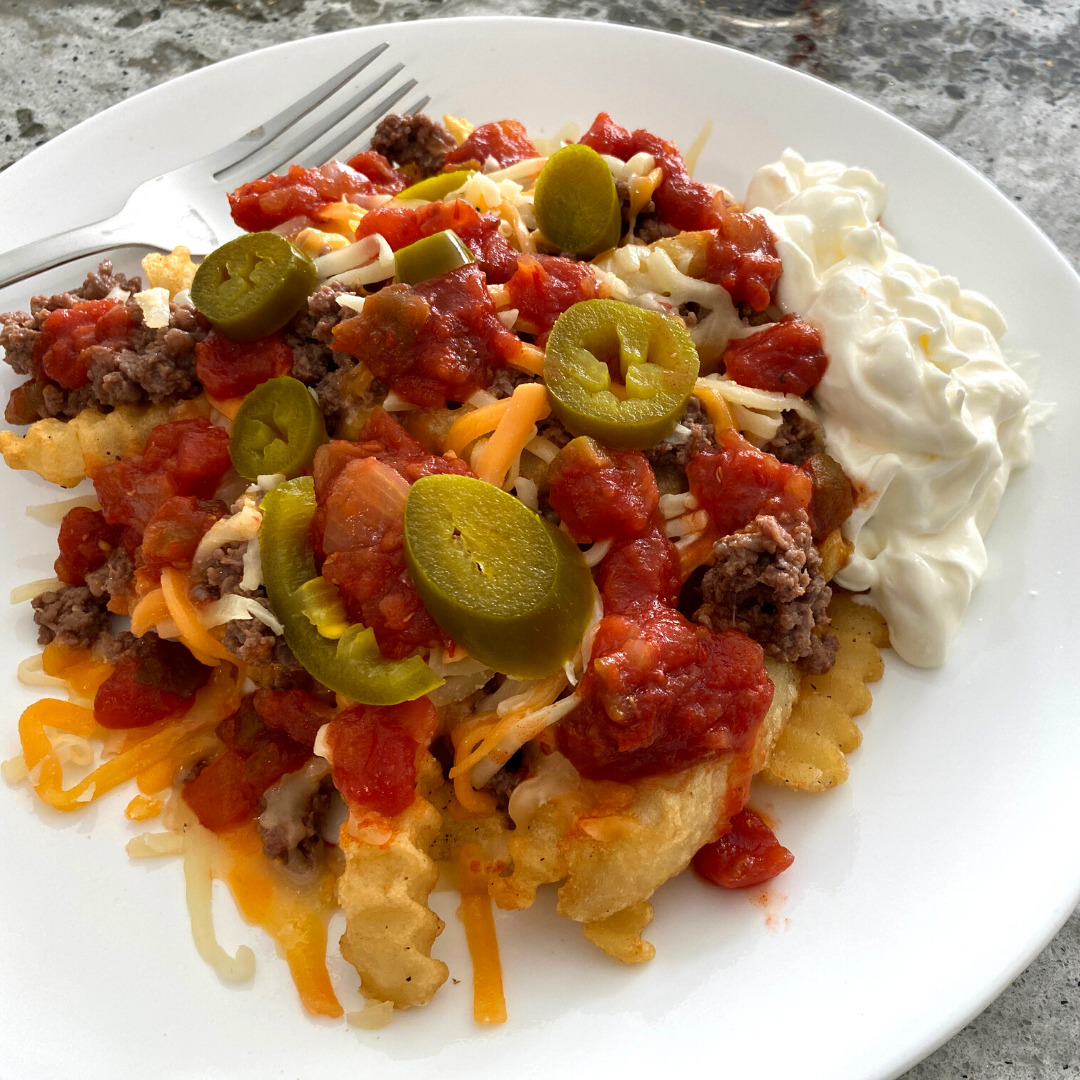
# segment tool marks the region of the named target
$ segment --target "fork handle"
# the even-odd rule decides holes
[[[0,289],[75,259],[103,253],[118,247],[131,245],[158,247],[136,230],[127,214],[123,211],[116,215],[91,224],[64,231],[4,253],[0,254]]]

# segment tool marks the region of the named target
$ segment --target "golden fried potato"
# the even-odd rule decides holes
[[[654,918],[654,907],[647,901],[640,901],[602,920],[583,923],[583,930],[586,938],[614,958],[628,964],[644,963],[655,956],[655,947],[640,936]]]
[[[142,261],[142,268],[147,280],[147,288],[167,288],[171,299],[180,291],[190,288],[198,267],[196,263],[192,261],[190,249],[184,246],[178,246],[169,254],[151,253],[146,255]]]
[[[447,114],[443,116],[443,123],[458,146],[462,145],[475,129],[475,125],[466,119]]]
[[[162,404],[145,406],[125,405],[105,414],[87,408],[67,423],[54,418],[40,420],[29,426],[25,437],[9,431],[0,431],[0,452],[9,468],[32,471],[46,480],[64,487],[74,487],[96,468],[141,451],[152,428],[169,420],[170,407]]]
[[[803,676],[797,702],[770,753],[761,777],[768,782],[806,791],[821,792],[846,781],[849,771],[846,755],[861,745],[861,731],[852,718],[869,710],[873,700],[866,684],[880,679],[885,668],[879,650],[888,646],[888,633],[884,618],[871,607],[856,604],[851,595],[837,590],[829,607],[832,629],[841,643],[834,666],[826,674]]]
[[[793,666],[770,661],[767,666],[775,687],[773,703],[763,723],[749,762],[723,759],[702,763],[673,776],[647,778],[632,786],[582,783],[578,790],[545,803],[523,827],[516,830],[508,845],[513,864],[509,875],[491,879],[488,892],[503,909],[524,908],[534,901],[538,885],[565,880],[558,894],[558,913],[584,923],[605,923],[615,914],[646,901],[662,883],[683,870],[700,847],[716,838],[724,822],[724,809],[730,785],[744,783],[761,764],[791,710],[798,684]]]
[[[338,883],[338,900],[346,916],[346,930],[339,941],[343,957],[357,969],[364,995],[403,1008],[427,1004],[449,975],[447,966],[430,955],[433,942],[445,926],[426,903],[438,879],[438,869],[426,850],[439,830],[441,814],[428,802],[420,797],[394,820],[394,831],[389,841],[380,845],[365,843],[342,828],[341,847],[347,863]],[[430,755],[425,771],[439,768]]]

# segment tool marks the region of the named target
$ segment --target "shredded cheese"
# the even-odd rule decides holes
[[[161,577],[162,589],[171,617],[175,622],[186,645],[197,655],[202,654],[204,663],[214,667],[222,660],[237,663],[235,656],[219,641],[210,635],[199,619],[199,615],[191,602],[187,592],[188,584],[186,575],[176,567],[163,568]]]
[[[486,1024],[505,1023],[507,1016],[498,945],[482,855],[477,844],[464,844],[459,854],[459,882],[462,900],[461,913],[473,967],[473,1009],[476,1022]]]
[[[27,506],[26,515],[44,524],[59,525],[67,513],[71,510],[78,507],[84,507],[96,511],[101,509],[100,504],[95,494],[88,494],[65,500]]]
[[[57,577],[39,579],[13,588],[10,594],[10,604],[18,604],[34,598],[44,593],[61,589],[65,585]]]
[[[478,477],[501,488],[511,467],[526,445],[536,434],[534,424],[550,413],[546,388],[542,383],[525,383],[516,387],[507,407],[500,418],[485,449]]]
[[[452,424],[445,438],[443,448],[444,453],[453,453],[460,456],[468,445],[481,436],[494,431],[510,404],[511,398],[505,398],[464,413]]]

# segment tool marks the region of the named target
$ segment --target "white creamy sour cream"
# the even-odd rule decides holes
[[[941,664],[987,561],[983,537],[995,515],[1011,470],[1029,462],[1029,388],[1003,357],[998,341],[1006,329],[1002,315],[987,299],[899,252],[895,239],[878,223],[885,203],[885,189],[872,173],[831,162],[808,163],[791,150],[779,162],[760,169],[750,184],[746,204],[767,218],[784,266],[777,293],[779,306],[819,326],[830,365],[813,394],[828,447],[862,495],[843,532],[856,551],[836,581],[846,589],[864,591],[888,621],[893,648],[908,662],[926,668]]]

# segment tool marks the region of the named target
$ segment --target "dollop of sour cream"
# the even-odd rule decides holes
[[[908,662],[925,668],[941,665],[975,587],[988,565],[983,538],[995,515],[1011,470],[1030,460],[1029,387],[1005,359],[998,342],[1007,327],[999,311],[982,295],[961,289],[957,281],[904,255],[879,220],[885,204],[885,188],[871,172],[831,162],[808,163],[789,149],[779,162],[760,169],[749,186],[746,206],[764,215],[775,235],[783,269],[777,295],[779,306],[819,326],[830,365],[813,394],[830,452],[857,486],[857,505],[843,532],[856,551],[835,580],[846,589],[865,591],[888,621],[893,648]]]

